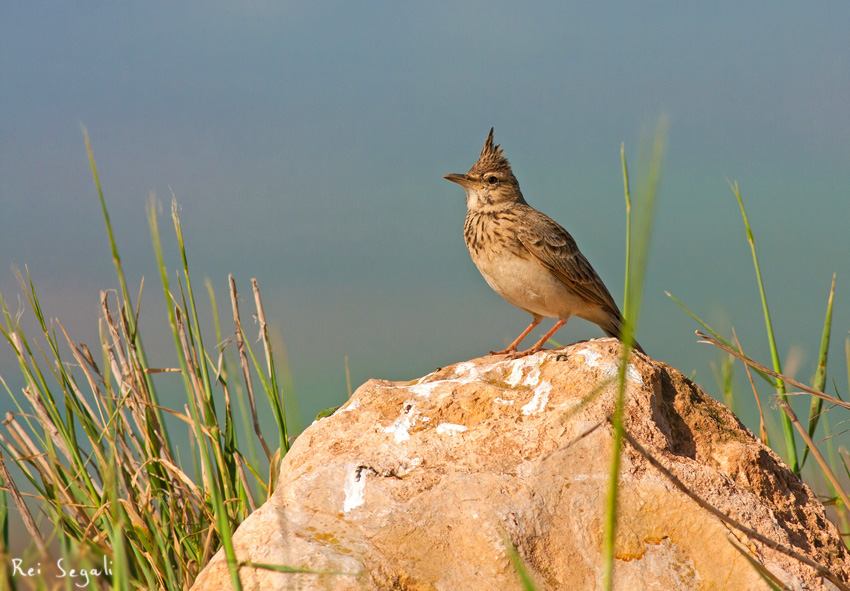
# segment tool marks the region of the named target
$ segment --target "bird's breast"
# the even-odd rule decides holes
[[[543,316],[568,318],[579,303],[573,293],[545,267],[529,253],[516,237],[513,225],[517,220],[511,213],[468,215],[464,230],[465,240],[473,261],[490,287],[510,303],[531,313]]]
[[[517,216],[509,211],[478,213],[468,212],[464,227],[464,238],[473,260],[478,264],[478,259],[499,256],[506,252],[512,253],[517,256],[527,254],[516,236],[515,228],[517,221]]]

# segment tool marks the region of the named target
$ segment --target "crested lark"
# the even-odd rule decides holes
[[[462,186],[466,192],[467,213],[464,228],[464,238],[472,259],[491,288],[509,302],[532,315],[534,320],[506,349],[490,354],[507,354],[518,357],[538,352],[550,337],[573,316],[583,318],[598,325],[609,336],[620,338],[623,322],[620,310],[600,278],[580,251],[571,235],[552,219],[527,204],[500,145],[493,145],[493,131],[492,127],[478,160],[466,174],[447,174],[445,178]],[[518,353],[517,348],[523,339],[540,323],[543,317],[559,319],[554,327],[529,349]],[[644,352],[635,341],[634,348]]]

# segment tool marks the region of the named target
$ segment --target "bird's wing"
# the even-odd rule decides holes
[[[546,267],[560,280],[576,293],[590,302],[610,311],[619,317],[620,313],[618,307],[602,281],[591,265],[579,250],[573,237],[556,222],[544,214],[526,205],[523,209],[523,223],[517,225],[517,238],[533,257]]]

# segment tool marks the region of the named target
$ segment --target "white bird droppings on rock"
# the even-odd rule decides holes
[[[577,352],[584,356],[587,365],[600,368],[608,378],[616,378],[618,374],[618,366],[610,362],[604,363],[600,363],[601,354],[597,351],[589,349],[583,349]],[[634,383],[643,386],[644,384],[642,377],[632,364],[628,364],[626,372],[626,381]]]
[[[360,407],[360,401],[355,399],[344,405],[336,411],[339,413],[349,412],[355,410]]]
[[[504,381],[509,385],[514,387],[522,383],[529,386],[535,386],[539,382],[540,374],[540,366],[542,359],[535,354],[507,362],[511,367],[511,373]],[[526,375],[524,371],[527,367],[529,370]]]
[[[363,504],[365,499],[364,495],[366,480],[368,469],[358,464],[347,465],[343,490],[345,496],[343,506],[343,512],[347,513]]]
[[[597,367],[600,365],[599,360],[602,356],[600,352],[594,350],[588,349],[583,349],[577,352],[584,357],[586,364],[592,366]]]
[[[643,379],[640,374],[632,364],[629,364],[627,367],[626,377],[627,381],[638,384],[642,386],[644,385]]]
[[[410,391],[418,396],[425,397],[430,397],[434,390],[439,386],[448,384],[457,385],[461,385],[475,382],[481,378],[481,371],[485,371],[492,369],[492,365],[483,366],[479,372],[479,366],[469,362],[456,364],[453,377],[439,380],[428,381],[434,374],[429,374],[419,379],[416,383],[406,387]]]
[[[534,394],[531,400],[521,408],[523,415],[529,415],[538,413],[544,410],[548,401],[552,386],[548,381],[544,381],[537,386],[534,390]]]
[[[406,441],[410,438],[409,429],[413,426],[417,414],[414,410],[414,405],[407,403],[403,406],[406,410],[390,425],[383,428],[384,433],[392,433],[397,443]]]
[[[409,386],[407,389],[412,392],[418,396],[425,397],[430,397],[434,389],[440,385],[446,383],[446,380],[433,381],[435,382],[420,383]]]

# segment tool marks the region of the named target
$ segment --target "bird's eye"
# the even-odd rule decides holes
[[[497,177],[493,176],[491,176],[487,178],[487,182],[491,185],[495,185],[498,181]]]

